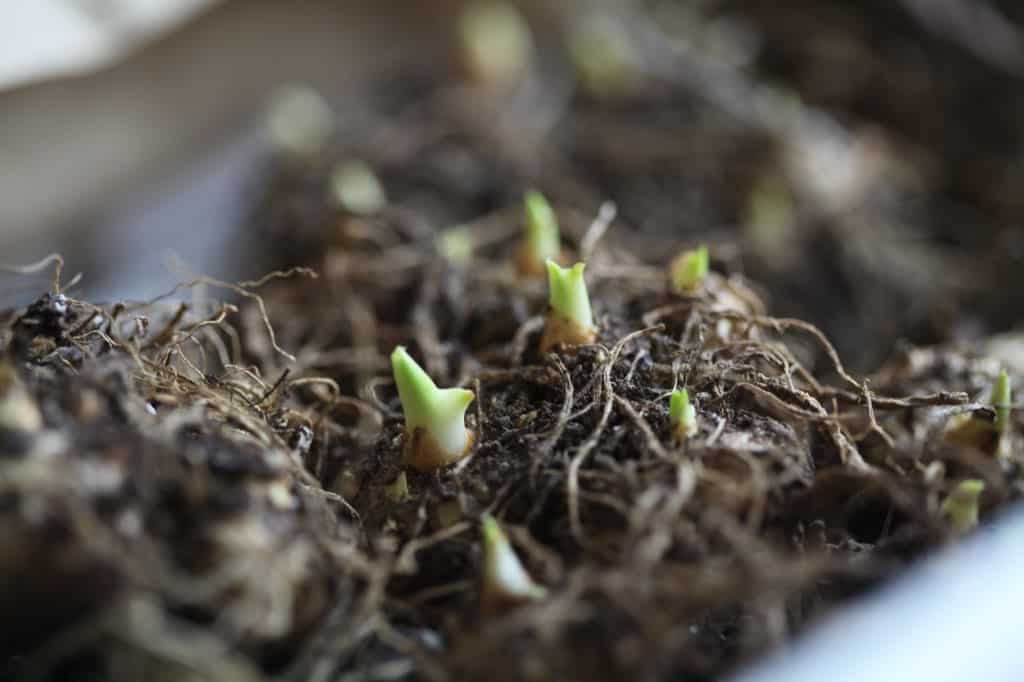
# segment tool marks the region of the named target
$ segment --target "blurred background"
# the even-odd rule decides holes
[[[1020,3],[977,0],[756,0],[476,3],[401,0],[278,1],[14,0],[0,30],[0,263],[25,265],[57,250],[66,256],[68,274],[85,273],[74,295],[101,300],[154,296],[195,271],[229,280],[292,264],[318,264],[323,251],[338,246],[333,231],[339,215],[403,212],[434,231],[515,207],[526,186],[542,188],[570,224],[587,224],[608,199],[619,208],[613,233],[637,262],[661,266],[682,247],[709,243],[715,268],[750,277],[776,314],[802,317],[822,326],[854,368],[871,369],[903,343],[968,342],[1014,331],[1024,295],[1015,278],[1024,264],[1024,33]],[[1,276],[3,304],[24,304],[46,287],[50,275]]]

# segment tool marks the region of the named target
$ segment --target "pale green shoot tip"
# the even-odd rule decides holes
[[[383,186],[375,172],[367,163],[357,160],[348,160],[338,163],[332,170],[329,184],[331,201],[337,206],[357,215],[372,215],[383,209],[388,202]]]
[[[561,250],[559,228],[556,216],[548,201],[542,194],[534,190],[530,190],[525,194],[524,199],[526,234],[526,243],[530,258],[539,264],[549,259],[557,259]]]
[[[585,281],[583,276],[585,263],[578,263],[569,268],[563,268],[549,258],[546,262],[549,284],[549,303],[552,309],[583,329],[592,329],[594,325],[590,303]]]
[[[453,265],[460,266],[466,265],[472,260],[475,247],[474,240],[469,228],[462,226],[455,226],[444,230],[438,235],[435,242],[438,252]]]
[[[271,96],[266,115],[266,130],[271,142],[276,150],[284,155],[296,158],[311,157],[323,149],[335,131],[335,116],[330,106],[318,91],[305,84],[292,84],[281,88]]]
[[[687,389],[677,389],[671,394],[669,410],[671,425],[680,439],[695,435],[698,429],[696,409],[690,400]]]
[[[475,78],[487,83],[500,83],[516,80],[528,70],[533,50],[533,41],[530,28],[525,18],[515,4],[493,0],[478,0],[468,4],[459,17],[458,28],[464,60]]]
[[[979,498],[985,488],[985,482],[977,479],[967,479],[959,483],[944,501],[941,506],[942,513],[947,516],[954,532],[959,534],[969,531],[978,524],[979,514]]]
[[[470,441],[470,436],[465,426],[465,412],[474,398],[474,392],[459,388],[439,389],[430,377],[412,358],[403,346],[397,346],[391,356],[393,372],[405,418],[407,433],[413,433],[418,428],[423,428],[433,439],[437,446],[453,459],[463,455]]]
[[[637,56],[627,33],[613,18],[600,14],[587,14],[579,21],[575,22],[569,37],[569,55],[581,83],[590,93],[600,96],[614,95],[627,89],[637,74]]]
[[[1010,380],[1006,370],[1000,372],[991,395],[991,403],[996,412],[995,426],[998,433],[1004,433],[1009,429],[1010,421],[1010,414],[1012,403],[1012,392]]]
[[[796,257],[796,250],[792,247],[796,228],[794,200],[785,181],[773,173],[760,178],[752,188],[748,197],[745,221],[744,236],[752,245],[756,253],[772,267],[782,269],[791,264]]]
[[[672,263],[670,276],[675,290],[681,292],[693,292],[701,286],[709,274],[709,250],[705,245],[696,249],[682,253]]]
[[[494,517],[485,513],[481,518],[481,528],[483,543],[483,598],[492,602],[489,606],[495,606],[502,602],[511,603],[541,599],[546,595],[546,589],[534,582],[522,564],[504,531]]]

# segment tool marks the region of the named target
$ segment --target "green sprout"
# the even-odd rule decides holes
[[[942,503],[941,512],[948,518],[953,532],[957,534],[962,534],[972,529],[978,524],[979,514],[979,498],[985,488],[985,482],[975,479],[968,479],[960,482]]]
[[[524,206],[526,235],[520,250],[517,264],[520,273],[526,275],[541,275],[544,270],[544,263],[548,260],[557,260],[561,250],[559,229],[556,216],[549,203],[543,195],[535,190],[529,190],[524,197]]]
[[[465,427],[465,412],[475,396],[472,391],[459,388],[439,389],[424,370],[414,361],[403,346],[397,346],[391,356],[393,372],[405,418],[406,442],[406,460],[409,465],[421,471],[430,471],[454,462],[467,454],[474,441],[474,433]]]
[[[745,236],[762,259],[774,267],[782,268],[788,265],[794,260],[795,254],[792,243],[795,229],[795,210],[793,199],[787,186],[783,179],[773,174],[769,174],[759,179],[751,189],[747,202],[745,221]]]
[[[681,442],[697,433],[698,429],[696,409],[690,400],[688,392],[685,388],[675,390],[671,393],[669,410],[670,420],[677,440]]]
[[[1004,434],[1009,430],[1010,422],[1010,415],[1012,403],[1012,392],[1010,380],[1007,371],[1001,371],[993,388],[990,401],[996,412],[996,416],[994,424],[996,429],[999,434]]]
[[[481,526],[483,547],[481,603],[485,610],[496,610],[505,607],[541,599],[546,596],[546,589],[534,581],[523,566],[504,531],[494,517],[485,513],[481,518]]]
[[[285,156],[299,159],[314,156],[325,147],[335,130],[334,113],[322,95],[310,86],[302,84],[294,84],[283,87],[272,95],[266,112],[266,130],[272,144],[276,150]]]
[[[331,172],[329,183],[330,197],[335,205],[351,213],[359,215],[371,215],[378,212],[386,206],[387,198],[381,182],[371,167],[363,161],[349,160],[337,164]]]
[[[562,268],[553,261],[548,259],[547,264],[549,287],[549,309],[539,347],[540,353],[546,353],[557,345],[573,346],[592,343],[597,335],[583,273],[585,267],[584,263],[578,263],[570,268]]]
[[[466,265],[471,261],[475,247],[473,238],[469,228],[462,226],[456,226],[444,230],[436,236],[435,244],[438,251],[446,260],[455,265]]]
[[[517,418],[516,423],[517,428],[525,428],[534,422],[539,415],[539,410],[531,410],[520,414]]]
[[[549,303],[552,310],[564,317],[582,329],[592,329],[594,325],[590,303],[585,281],[583,275],[585,267],[585,263],[578,263],[569,268],[563,268],[553,261],[549,259],[546,263],[548,272],[549,288]]]
[[[1001,371],[994,385],[988,402],[995,411],[995,420],[990,420],[979,413],[961,414],[953,417],[946,429],[945,438],[950,442],[975,448],[1004,460],[1011,455],[1011,440],[1009,436],[1011,423],[1012,395],[1011,381],[1006,371]]]
[[[709,273],[709,252],[707,246],[702,246],[694,250],[684,252],[675,258],[670,266],[670,275],[673,287],[677,292],[686,293],[693,293],[702,285]]]
[[[569,54],[578,78],[585,89],[593,95],[606,97],[625,91],[635,79],[637,71],[636,57],[628,36],[619,23],[602,14],[587,14],[580,21],[576,22],[568,40]]]
[[[515,4],[490,0],[479,0],[466,6],[459,18],[458,27],[463,58],[466,66],[473,77],[483,83],[505,83],[518,80],[528,69],[533,49],[533,43],[530,27]]]

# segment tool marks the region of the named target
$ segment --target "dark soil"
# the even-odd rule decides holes
[[[831,96],[801,70],[805,60],[770,41],[757,62],[720,73],[731,95],[677,74],[706,67],[701,52],[668,58],[654,48],[632,91],[607,101],[570,89],[564,66],[514,94],[467,89],[428,69],[390,74],[366,101],[374,126],[345,130],[319,157],[270,167],[252,218],[271,276],[241,285],[197,279],[162,300],[97,307],[55,289],[3,318],[3,361],[20,379],[0,386],[41,417],[0,428],[0,584],[19,588],[0,592],[0,679],[475,680],[714,680],[810,628],[822,614],[869,590],[956,538],[939,505],[961,479],[983,479],[982,524],[1024,491],[1018,412],[998,454],[993,438],[958,443],[947,434],[954,419],[994,420],[988,396],[1002,362],[984,351],[986,338],[1011,326],[1021,293],[1004,288],[1021,255],[1005,226],[1018,209],[956,165],[965,143],[912,128],[869,76]],[[567,261],[583,260],[600,331],[597,343],[543,356],[536,350],[547,302],[545,282],[520,279],[511,266],[521,231],[520,198],[527,185],[543,188],[559,213]],[[405,344],[440,386],[466,386],[477,393],[469,418],[479,437],[467,459],[429,475],[402,468],[403,420],[386,357],[397,344]],[[786,161],[810,144],[755,106],[760,74],[786,79],[810,104],[837,107],[838,136],[876,163],[837,200]],[[478,518],[486,511],[499,518],[547,599],[499,613],[480,612]],[[905,15],[865,9],[859,19],[800,14],[824,32],[864,25],[845,37],[860,64],[874,22],[977,83],[1009,77],[934,42]],[[389,207],[370,217],[347,214],[326,201],[327,175],[336,159],[368,160],[388,190]],[[709,242],[715,270],[700,293],[686,297],[670,292],[663,268],[680,248]],[[766,243],[749,228],[750,196],[767,178],[790,194],[792,218]],[[697,403],[700,433],[679,446],[670,435],[668,396],[684,386]],[[461,223],[475,248],[467,261],[451,261],[438,248],[438,231]],[[796,29],[764,5],[741,14],[772,38]],[[957,232],[937,217],[954,204],[974,217],[974,232]],[[404,471],[410,494],[397,499],[389,486]],[[709,17],[729,14],[729,3],[709,3]],[[950,111],[970,93],[948,92]],[[985,163],[1003,163],[993,147]]]

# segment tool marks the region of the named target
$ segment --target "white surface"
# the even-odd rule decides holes
[[[920,680],[930,682],[1019,682],[1024,679],[1024,653],[1020,625],[1024,604],[1024,582],[1021,578],[1021,567],[1024,563],[1024,513],[1019,508],[969,540],[911,570],[903,580],[863,602],[838,613],[834,619],[787,651],[734,678],[731,682],[904,682]]]
[[[214,4],[218,0],[6,0],[0,3],[0,90],[43,79],[85,72],[108,64],[149,40],[175,28],[199,11]]]

